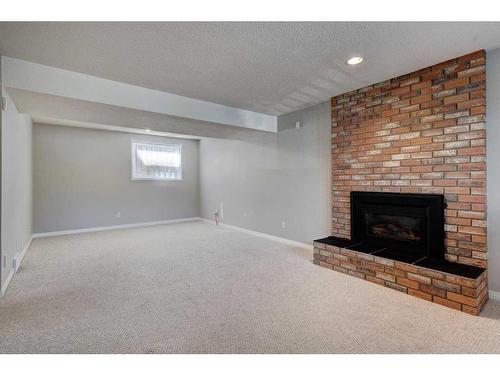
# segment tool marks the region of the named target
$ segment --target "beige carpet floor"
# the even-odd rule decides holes
[[[0,305],[0,353],[481,353],[500,353],[500,305],[490,301],[480,318],[471,316],[348,276],[312,265],[311,252],[232,230],[221,230],[202,221],[178,224],[38,239],[33,243]]]

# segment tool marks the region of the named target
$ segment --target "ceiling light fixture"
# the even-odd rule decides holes
[[[347,60],[347,64],[350,65],[355,65],[359,64],[364,61],[363,57],[359,56],[355,56]]]
[[[152,130],[148,128],[143,129],[147,132],[150,132]]]

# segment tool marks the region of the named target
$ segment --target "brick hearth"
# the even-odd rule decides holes
[[[374,283],[394,289],[401,292],[471,314],[478,315],[488,299],[487,282],[487,271],[483,272],[476,278],[469,278],[406,263],[396,261],[336,246],[327,245],[314,240],[314,263],[324,267],[370,281]]]

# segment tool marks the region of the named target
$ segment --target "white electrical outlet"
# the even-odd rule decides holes
[[[300,121],[296,121],[295,125],[296,129],[300,129],[301,126],[301,122]]]
[[[121,218],[121,212],[118,212],[115,214],[116,218]]]
[[[282,229],[285,229],[286,227],[286,222],[284,221],[281,222]]]

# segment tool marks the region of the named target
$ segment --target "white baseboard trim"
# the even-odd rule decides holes
[[[36,233],[33,236],[33,238],[40,238],[66,235],[84,233],[104,231],[114,230],[143,227],[161,225],[177,223],[202,220],[198,217],[191,217],[187,218],[168,220],[147,222],[137,223],[118,225],[97,227],[93,227],[78,229],[59,231]]]
[[[34,237],[32,236],[31,236],[23,250],[14,256],[12,266],[8,276],[0,291],[0,297],[3,297],[5,294],[9,285],[13,278],[15,274],[19,269],[23,259],[31,244]]]
[[[500,292],[489,290],[489,297],[490,299],[495,301],[500,302]]]
[[[25,255],[29,248],[34,238],[34,235],[32,235],[25,247],[22,251],[15,256],[15,266],[14,273],[17,273],[23,260]]]
[[[301,242],[288,239],[281,237],[268,234],[261,232],[255,231],[240,227],[222,223],[217,225],[219,225],[224,228],[232,229],[238,231],[249,234],[281,243],[291,246],[304,248],[312,250],[314,245]],[[215,225],[215,222],[212,220],[201,218],[202,221]]]
[[[11,269],[4,284],[2,286],[0,290],[0,297],[2,297],[4,296],[11,281],[14,275],[14,271],[11,267]]]

